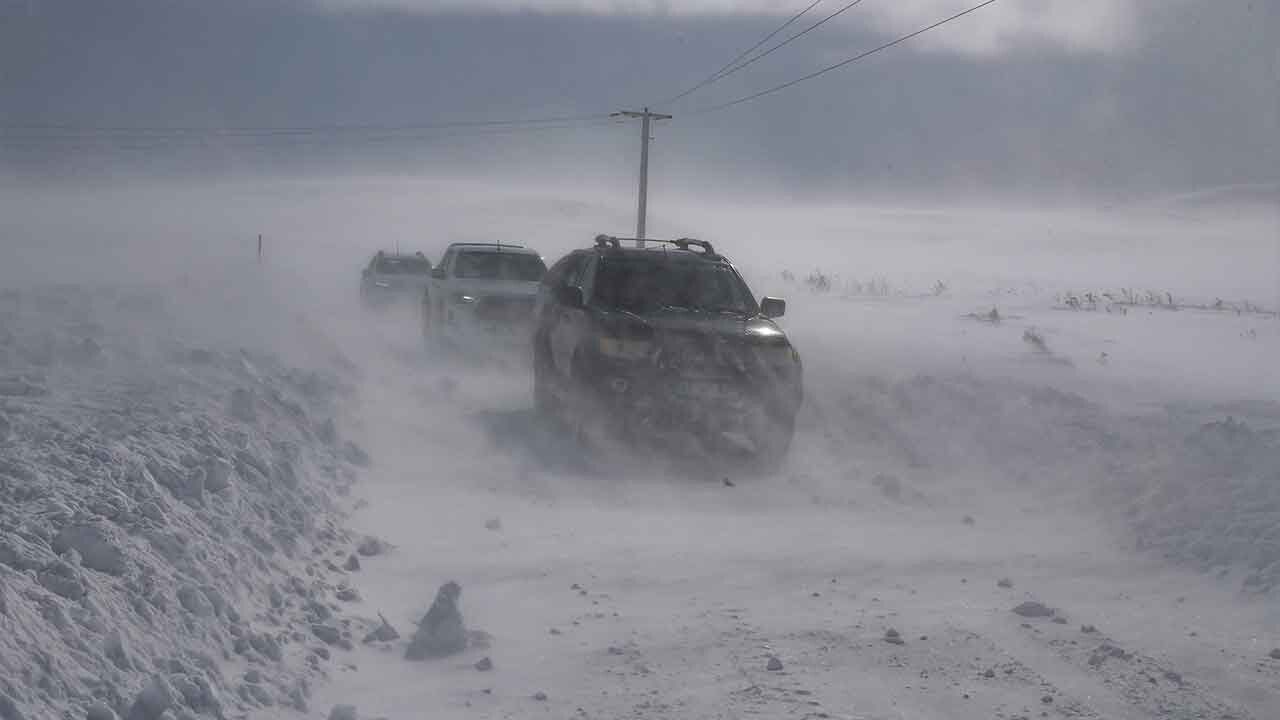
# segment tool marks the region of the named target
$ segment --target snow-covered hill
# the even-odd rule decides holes
[[[243,717],[266,705],[306,709],[312,683],[326,672],[329,643],[346,644],[351,633],[335,593],[348,582],[347,559],[357,546],[341,522],[340,500],[368,458],[342,434],[341,405],[353,390],[340,368],[322,357],[305,369],[286,365],[268,346],[244,347],[210,340],[183,307],[215,300],[193,287],[87,289],[61,285],[0,296],[0,716],[11,719]]]

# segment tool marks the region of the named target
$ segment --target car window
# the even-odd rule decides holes
[[[700,261],[671,261],[658,254],[652,257],[634,257],[612,258],[603,261],[597,273],[593,300],[603,307],[641,312],[670,308],[699,311],[753,314],[757,309],[756,302],[737,273],[729,265]]]
[[[587,264],[587,255],[580,255],[575,258],[575,262],[570,265],[566,274],[564,281],[565,285],[581,287],[581,283],[583,271]]]
[[[570,278],[576,276],[584,258],[583,253],[573,253],[556,262],[553,267],[547,274],[543,282],[548,287],[554,288],[567,284]]]
[[[553,264],[542,280],[543,285],[549,287],[554,287],[561,283],[578,254],[571,254],[565,256]]]
[[[546,272],[546,267],[541,258],[536,255],[521,253],[486,251],[470,251],[457,254],[453,276],[463,279],[481,279],[535,282],[540,281]]]
[[[575,284],[582,289],[583,297],[590,299],[599,263],[592,257],[586,256],[580,268]]]

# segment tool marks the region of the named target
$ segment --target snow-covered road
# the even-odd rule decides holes
[[[871,312],[926,317],[921,327],[899,329],[903,338],[917,337],[922,327],[961,323],[996,340],[984,350],[958,333],[931,358],[886,369],[872,353],[860,358],[839,332],[808,349],[809,401],[792,461],[778,477],[725,477],[712,471],[675,473],[645,460],[575,462],[576,447],[541,426],[529,409],[528,382],[518,370],[485,369],[423,353],[394,317],[373,326],[363,346],[385,348],[360,409],[376,461],[358,493],[368,504],[352,518],[357,529],[390,540],[397,550],[367,562],[357,581],[364,598],[357,613],[383,614],[407,636],[441,583],[457,580],[468,625],[492,634],[492,646],[425,663],[405,662],[401,645],[357,648],[316,695],[317,708],[353,703],[364,717],[670,717],[1005,718],[1028,717],[1165,718],[1269,718],[1280,705],[1280,664],[1267,655],[1280,641],[1280,612],[1270,600],[1235,593],[1240,576],[1198,574],[1136,547],[1133,527],[1098,505],[1153,479],[1141,471],[1152,463],[1178,464],[1172,449],[1218,410],[1202,406],[1189,418],[1135,411],[1137,398],[1173,403],[1177,393],[1153,397],[1152,385],[1099,375],[1112,369],[1047,362],[1022,344],[1020,323],[995,329],[960,317],[941,300],[932,308],[890,303]],[[1031,599],[1056,609],[1056,619],[1019,617],[1011,609]],[[960,353],[987,371],[930,374]],[[889,627],[901,632],[903,646],[883,640]],[[837,310],[826,298],[806,310]],[[489,672],[472,667],[485,656],[494,664]],[[1057,311],[1042,311],[1036,322],[1051,322]],[[782,661],[782,671],[767,670],[771,656]]]
[[[528,373],[519,362],[444,357],[423,347],[411,312],[367,315],[356,304],[355,267],[390,232],[408,248],[426,225],[446,236],[527,237],[549,257],[629,218],[629,206],[486,186],[308,181],[291,194],[185,187],[9,199],[5,218],[18,235],[0,267],[0,540],[0,717],[39,718],[104,706],[118,715],[264,717],[327,717],[334,704],[356,704],[362,718],[673,717],[1268,719],[1280,716],[1280,516],[1280,321],[1255,307],[1274,289],[1272,216],[1214,209],[1197,222],[1147,211],[1025,211],[674,206],[655,231],[711,236],[745,271],[756,293],[787,297],[786,328],[805,358],[807,395],[792,456],[781,473],[761,477],[634,456],[586,455],[532,413]],[[404,644],[439,586],[456,579],[467,625],[489,634],[489,646],[440,660],[405,662]],[[383,614],[403,637],[385,646],[359,642]],[[1055,609],[1054,617],[1022,618],[1010,609],[1033,599]],[[394,546],[349,562],[365,533]],[[243,240],[272,227],[261,264]],[[84,218],[115,218],[101,236],[84,228]]]

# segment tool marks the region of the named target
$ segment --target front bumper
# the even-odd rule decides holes
[[[479,297],[471,302],[463,303],[455,301],[445,308],[443,329],[455,339],[478,344],[527,348],[531,341],[533,325],[532,298],[499,298]]]
[[[785,379],[744,374],[698,375],[669,373],[617,363],[598,362],[592,375],[591,390],[604,407],[621,422],[694,431],[742,432],[758,422],[761,415],[790,423],[798,411],[802,396],[798,366],[793,375]]]
[[[365,299],[372,303],[381,305],[386,304],[394,304],[420,301],[424,291],[421,287],[416,287],[405,285],[390,285],[370,284],[365,287]]]

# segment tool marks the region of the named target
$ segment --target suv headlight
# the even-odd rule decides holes
[[[640,360],[648,356],[653,345],[648,339],[632,339],[616,337],[602,336],[598,342],[598,349],[601,355],[615,359],[634,361]]]
[[[778,335],[764,342],[755,343],[753,349],[754,355],[759,368],[779,379],[788,379],[796,376],[800,366],[800,358],[798,353],[792,345],[786,340],[785,336]]]
[[[479,299],[472,295],[464,293],[457,293],[454,297],[454,302],[458,304],[474,304]]]
[[[799,356],[797,351],[789,344],[782,343],[757,346],[755,352],[763,364],[772,367],[795,365],[799,363]]]

